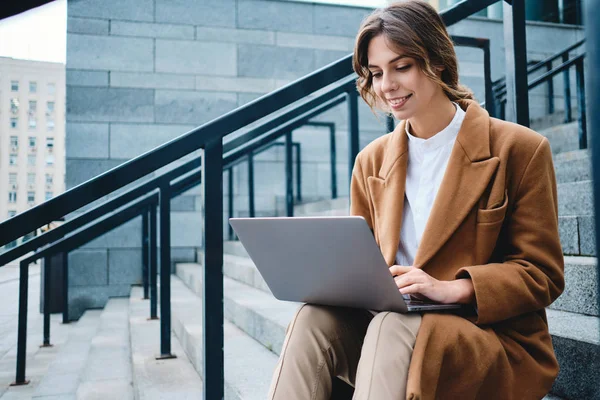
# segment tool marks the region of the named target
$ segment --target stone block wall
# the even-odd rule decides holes
[[[359,24],[371,9],[278,0],[69,0],[67,32],[67,188],[73,187],[235,108],[259,97],[350,53]],[[70,256],[71,315],[76,318],[87,308],[102,307],[110,296],[128,296],[130,284],[141,282],[141,220],[138,218],[74,252]],[[330,177],[328,132],[326,128],[304,127],[293,132],[294,141],[302,143],[303,197],[308,200],[327,198],[330,193]],[[201,190],[194,189],[172,202],[172,253],[174,261],[194,261],[195,248],[201,246]],[[282,148],[273,148],[256,157],[255,170],[257,215],[273,215],[284,210],[284,154]],[[492,76],[496,79],[504,74],[502,24],[475,18],[450,29],[452,33],[467,35],[477,34],[492,38]],[[347,121],[346,104],[341,104],[316,119],[336,123],[338,194],[348,196]],[[531,54],[552,53],[583,36],[581,29],[538,26],[528,26],[528,43],[537,46]],[[482,54],[476,50],[458,49],[462,78],[483,101],[483,83]],[[361,101],[359,122],[362,147],[386,131],[384,118],[376,118]],[[243,164],[234,169],[235,215],[248,215],[247,166]],[[549,35],[556,39],[540,45],[539,41]]]

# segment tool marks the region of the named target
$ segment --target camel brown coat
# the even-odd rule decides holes
[[[486,400],[501,399],[538,400],[548,393],[558,373],[558,369],[544,309],[560,295],[564,286],[564,264],[558,231],[557,191],[550,147],[547,139],[525,127],[492,118],[475,101],[459,102],[466,113],[413,264],[441,281],[469,277],[474,285],[477,312],[473,317],[442,313],[425,313],[415,344],[408,377],[407,399],[479,399]],[[402,221],[408,149],[404,123],[400,123],[395,131],[372,142],[356,158],[351,187],[351,214],[365,217],[388,264],[393,266],[399,242]]]

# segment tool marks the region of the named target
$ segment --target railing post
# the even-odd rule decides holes
[[[330,149],[330,159],[331,181],[331,187],[332,199],[336,199],[338,195],[337,190],[337,171],[336,164],[337,166],[336,147],[336,133],[335,124],[332,123],[329,127]]]
[[[286,215],[289,217],[293,217],[294,213],[294,206],[293,183],[293,153],[292,132],[290,131],[285,134],[285,158],[286,192]]]
[[[171,283],[171,237],[170,206],[171,194],[169,182],[163,182],[160,187],[160,272],[160,311],[161,315],[160,320],[160,330],[161,334],[160,355],[155,359],[170,359],[175,357],[171,352],[171,305],[170,301]]]
[[[223,348],[224,342],[223,285],[223,228],[222,173],[222,140],[218,139],[205,145],[202,167],[203,171],[204,193],[205,204],[204,211],[204,270],[203,291],[204,295],[203,308],[203,347],[204,351],[203,364],[204,400],[223,399],[224,395],[224,355]]]
[[[26,367],[26,351],[27,329],[28,297],[28,276],[29,264],[23,261],[20,264],[19,297],[18,330],[16,376],[15,382],[10,385],[13,386],[25,385],[29,383],[29,381],[25,379]]]
[[[300,203],[302,200],[302,184],[301,161],[301,146],[299,142],[294,144],[296,155],[296,200]]]
[[[51,257],[46,256],[44,262],[44,279],[43,284],[44,289],[43,324],[43,344],[39,347],[53,347],[50,343],[50,301],[50,281]]]
[[[157,268],[158,261],[157,218],[157,206],[154,204],[150,206],[150,219],[149,223],[150,233],[150,242],[149,246],[150,252],[150,266],[149,270],[150,296],[150,320],[158,320],[157,305],[157,299],[158,295],[157,288],[157,277],[158,273]]]
[[[575,65],[576,69],[577,94],[578,102],[578,115],[579,125],[578,129],[579,139],[579,148],[584,149],[588,148],[587,139],[586,104],[585,93],[584,64],[584,59],[580,59]]]
[[[496,110],[493,91],[492,87],[491,70],[491,59],[490,42],[486,41],[482,47],[484,58],[484,75],[485,95],[485,99],[486,109],[491,117],[496,117]]]
[[[233,166],[228,169],[228,214],[229,218],[234,218],[234,197],[233,192],[234,188],[233,181]],[[228,228],[228,234],[229,240],[234,240],[234,233],[233,229],[230,224],[227,224]]]
[[[600,25],[592,22],[600,20],[600,3],[596,1],[585,1],[585,18],[587,22],[585,25],[585,32],[587,38],[586,49],[589,66],[595,66],[600,64]],[[590,116],[590,132],[598,132],[600,129],[600,77],[595,73],[589,73],[586,91],[588,95]],[[594,200],[595,210],[595,226],[596,232],[600,232],[600,140],[591,140],[592,152],[592,163]],[[598,287],[600,287],[600,275],[598,266],[596,266],[596,276]],[[596,249],[600,249],[600,235],[596,234]],[[597,296],[597,303],[600,307],[600,296]]]
[[[554,103],[554,91],[553,78],[548,79],[548,112],[549,114],[553,114],[555,110]],[[548,72],[552,70],[552,62],[547,62],[546,67]]]
[[[395,124],[393,115],[389,114],[387,115],[386,116],[386,133],[390,133],[394,131],[395,127]]]
[[[348,109],[348,113],[349,149],[349,182],[351,182],[352,173],[356,157],[359,151],[359,132],[358,109],[358,94],[354,86],[350,86],[347,93]]]
[[[564,97],[565,117],[564,122],[567,123],[572,122],[573,118],[572,117],[571,92],[570,75],[569,69],[567,69],[563,72],[564,88]],[[562,58],[563,63],[569,61],[569,54],[565,53]]]
[[[255,215],[255,204],[254,181],[254,160],[252,151],[248,156],[248,185],[249,207],[249,217],[254,219]]]
[[[512,6],[505,2],[504,5],[504,35],[506,66],[506,91],[507,107],[506,105],[507,120],[512,121],[524,126],[529,126],[529,111],[527,71],[527,60],[525,18],[525,7],[524,0],[512,0]]]
[[[64,250],[62,259],[63,281],[63,302],[62,323],[65,324],[69,323],[69,304],[68,300],[69,284],[69,271],[68,264],[69,252]]]
[[[143,299],[145,300],[149,298],[148,288],[149,262],[149,210],[142,214],[142,270],[143,292]]]

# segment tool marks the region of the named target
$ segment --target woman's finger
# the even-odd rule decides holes
[[[388,269],[390,270],[390,271],[393,276],[401,275],[410,272],[410,271],[416,269],[412,266],[408,266],[394,265]]]

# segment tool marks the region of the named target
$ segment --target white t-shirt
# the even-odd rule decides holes
[[[408,162],[406,178],[404,204],[400,241],[396,257],[396,265],[412,266],[418,248],[436,196],[444,176],[449,159],[460,128],[466,113],[454,102],[456,109],[455,115],[449,125],[441,131],[428,139],[417,138],[409,133],[409,122],[406,123],[406,133],[408,137]]]

